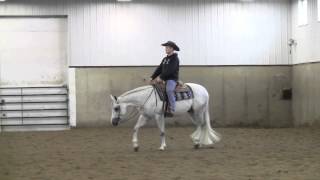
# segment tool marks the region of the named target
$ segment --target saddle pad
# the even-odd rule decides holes
[[[183,87],[184,88],[179,87],[175,89],[175,95],[176,101],[179,101],[191,99],[194,97],[193,94],[192,89],[187,85]],[[153,85],[157,92],[159,96],[161,101],[167,101],[167,97],[164,85],[155,84]]]

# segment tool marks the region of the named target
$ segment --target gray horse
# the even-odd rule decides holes
[[[152,85],[148,85],[134,89],[125,93],[118,97],[111,95],[112,105],[112,109],[111,122],[113,126],[117,126],[118,124],[127,120],[125,116],[127,112],[127,109],[129,106],[137,108],[139,112],[139,118],[134,128],[133,139],[132,139],[134,151],[138,151],[139,147],[138,140],[138,132],[141,127],[145,125],[148,120],[155,119],[160,130],[161,144],[159,150],[165,150],[166,146],[165,137],[165,122],[164,113],[162,109],[162,101],[159,101],[159,97]],[[206,89],[202,86],[197,84],[191,83],[186,83],[192,90],[195,98],[176,102],[176,111],[173,113],[176,115],[187,112],[191,115],[193,123],[197,126],[196,130],[191,136],[191,138],[194,143],[194,147],[198,148],[204,145],[211,145],[221,140],[221,136],[211,128],[210,122],[209,111],[209,95]]]

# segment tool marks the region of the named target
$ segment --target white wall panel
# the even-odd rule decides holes
[[[258,0],[251,2],[244,2],[237,0],[156,0],[135,0],[129,3],[119,3],[114,0],[34,0],[27,1],[23,0],[9,1],[0,4],[0,15],[68,15],[69,45],[69,66],[111,66],[134,65],[157,65],[164,54],[160,43],[169,40],[176,41],[181,47],[180,55],[182,64],[187,65],[254,65],[287,64],[291,63],[288,53],[287,43],[290,24],[290,0]]]
[[[293,48],[293,63],[295,64],[313,62],[320,62],[320,22],[317,18],[318,14],[317,13],[318,10],[317,5],[317,0],[308,0],[308,25],[298,26],[298,0],[294,0],[292,6],[292,38],[296,40],[297,44]]]
[[[67,59],[66,52],[67,36],[67,22],[66,18],[12,18],[0,17],[0,86],[26,86],[49,85],[57,85],[64,84],[66,79]]]

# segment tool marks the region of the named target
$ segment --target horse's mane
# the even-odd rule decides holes
[[[119,98],[122,97],[126,96],[133,93],[145,90],[153,87],[150,85],[146,85],[148,86],[142,86],[134,89],[126,92],[119,96]]]

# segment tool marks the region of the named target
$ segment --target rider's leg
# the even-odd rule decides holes
[[[173,112],[175,111],[175,97],[174,92],[177,84],[176,81],[172,80],[167,80],[166,83],[166,92],[168,97],[169,105],[170,105],[169,108],[170,111]]]

